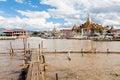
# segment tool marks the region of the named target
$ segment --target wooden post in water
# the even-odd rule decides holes
[[[56,80],[58,80],[58,73],[56,73]]]
[[[83,54],[83,49],[81,47],[81,53],[83,57],[84,52]]]
[[[27,63],[27,57],[25,55],[23,61],[23,65],[24,67]]]
[[[46,67],[45,63],[45,59],[44,55],[41,55],[43,67],[42,74],[42,79],[45,80],[46,80],[45,73],[46,75],[46,70],[45,65]]]
[[[41,57],[42,59],[41,54],[42,56],[41,51],[41,45],[39,43],[38,47],[39,57],[40,62],[42,60]]]
[[[25,60],[24,58],[22,65],[25,66]]]
[[[45,73],[45,71],[42,71],[42,80],[46,80]]]
[[[56,50],[55,48],[55,52],[56,54]]]
[[[39,57],[41,55],[40,50],[41,50],[40,43],[39,45]]]
[[[30,47],[30,43],[28,43],[28,50]]]
[[[26,55],[27,50],[26,52],[27,44],[27,38],[23,38],[23,42],[24,48],[24,52]]]
[[[41,58],[42,62],[40,63],[45,64],[45,59],[44,55],[41,55],[42,60]],[[45,66],[43,67],[43,71],[46,71]]]
[[[96,53],[96,48],[94,48],[94,53]]]
[[[41,41],[41,52],[43,55],[43,41]]]
[[[10,54],[11,56],[15,55],[14,50],[10,41]]]
[[[31,50],[30,49],[30,43],[28,43],[28,53],[29,55]]]
[[[109,53],[109,49],[107,47],[107,55]]]
[[[70,51],[68,51],[68,60],[71,61]]]

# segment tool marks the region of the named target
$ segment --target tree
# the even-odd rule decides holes
[[[94,34],[96,31],[96,29],[94,25],[91,29],[91,34]]]
[[[99,28],[99,32],[102,36],[103,32],[103,28]]]
[[[91,34],[97,33],[96,32],[101,34],[102,36],[103,32],[103,27],[99,27],[94,25],[93,26],[91,29]]]
[[[32,34],[32,35],[37,36],[39,33],[40,32],[34,31]]]

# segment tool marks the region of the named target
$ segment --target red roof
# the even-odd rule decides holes
[[[5,30],[2,32],[7,33],[18,32],[26,32],[26,30]]]
[[[60,32],[74,32],[70,29],[62,29],[64,30],[60,30]]]
[[[2,32],[6,33],[15,32],[12,30],[5,30]]]
[[[13,31],[22,32],[26,32],[26,30],[15,30]]]
[[[115,32],[120,31],[120,29],[116,29],[112,30],[112,32]]]
[[[92,24],[90,24],[87,26],[91,28],[92,26]]]

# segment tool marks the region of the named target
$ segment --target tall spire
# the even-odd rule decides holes
[[[52,31],[53,34],[56,34],[57,32],[56,27],[54,27]]]
[[[91,20],[90,14],[88,14],[87,22],[91,24],[92,21]]]

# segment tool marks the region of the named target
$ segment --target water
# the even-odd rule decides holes
[[[30,37],[32,38],[28,38],[28,43],[30,43],[30,47],[33,48],[38,48],[38,44],[41,43],[42,40],[44,45],[45,51],[50,51],[48,52],[52,51],[56,51],[54,50],[59,51],[70,51],[68,50],[75,51],[80,51],[82,49],[86,51],[88,51],[92,49],[92,48],[96,48],[97,51],[107,51],[107,49],[108,49],[113,52],[120,52],[120,44],[119,46],[120,42],[119,41],[115,41],[111,42],[113,41],[108,42],[110,41],[106,42],[96,42],[88,40],[75,40],[59,39],[43,39],[35,37]],[[0,53],[7,53],[10,51],[7,49],[10,49],[10,40],[1,40],[0,43],[0,51],[1,49]],[[13,48],[17,49],[19,48],[23,48],[23,41],[22,39],[18,39],[16,40],[12,40],[11,43],[12,41]]]
[[[84,54],[84,56],[81,55],[81,53],[73,53],[75,54],[71,54],[71,61],[68,60],[67,57],[69,55],[65,54],[46,54],[45,56],[47,64],[48,64],[47,69],[47,80],[55,80],[55,74],[58,73],[59,77],[60,80],[102,80],[120,80],[120,62],[119,64],[120,58],[120,54],[108,54],[110,55],[104,54]],[[45,51],[70,51],[80,51],[82,47],[82,49],[88,51],[92,49],[90,48],[96,48],[97,51],[106,51],[107,49],[107,48],[111,51],[116,52],[120,52],[120,42],[115,41],[113,42],[95,42],[88,40],[75,40],[57,39],[43,39],[35,37],[30,37],[32,38],[28,38],[28,43],[30,43],[30,47],[33,48],[38,48],[38,45],[42,40],[44,45]],[[20,70],[19,68],[22,64],[23,57],[10,57],[9,55],[1,54],[0,55],[0,80],[10,80],[19,78]],[[23,48],[23,41],[22,39],[19,39],[15,40],[1,40],[0,43],[0,53],[9,53],[9,51],[10,45],[9,47],[10,42],[12,42],[13,48],[17,49],[19,48]],[[16,54],[20,54],[22,53],[18,53]]]
[[[65,54],[59,54],[47,55],[46,58],[46,62],[48,63],[47,70],[48,71],[47,74],[48,77],[47,80],[55,80],[55,74],[58,73],[59,77],[60,80],[120,80],[120,62],[119,64],[120,59],[120,55],[116,54],[108,54],[110,55],[102,54],[86,54],[83,56],[80,55],[82,54],[77,54],[78,53],[74,54],[71,54],[71,60],[70,62],[67,58],[67,55]]]

